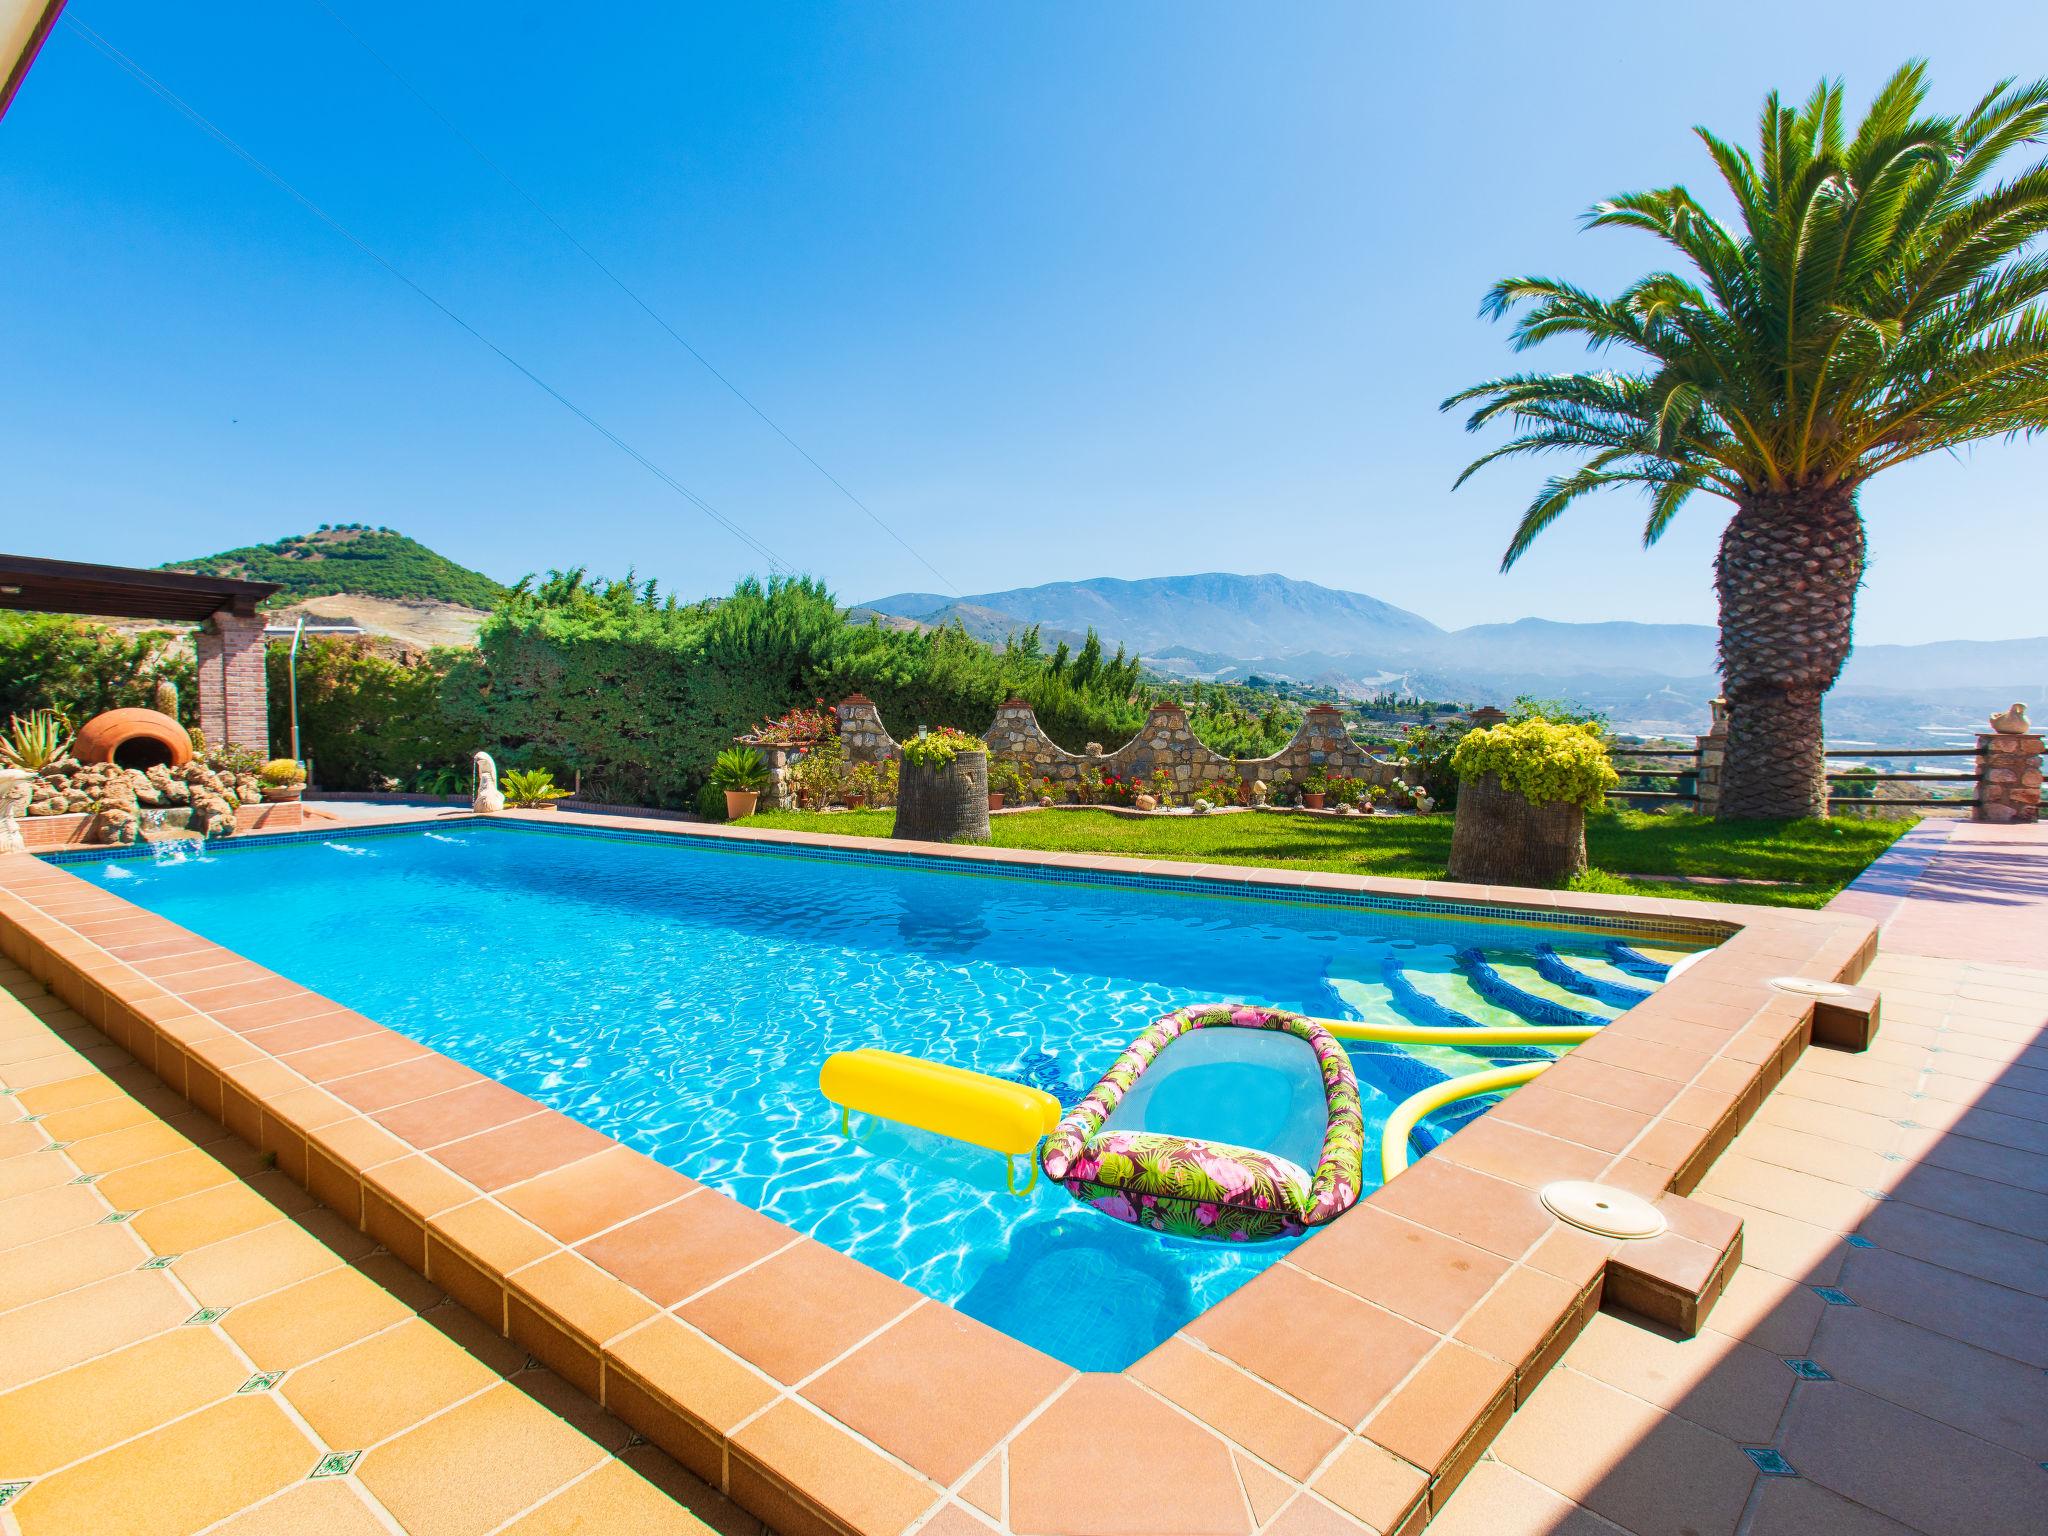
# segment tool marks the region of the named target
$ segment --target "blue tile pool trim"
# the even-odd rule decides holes
[[[345,842],[458,828],[468,832],[613,840],[689,847],[741,856],[813,859],[974,876],[1138,889],[1326,907],[1499,920],[1534,926],[1674,935],[1707,945],[1721,942],[1737,930],[1732,925],[1675,918],[1631,918],[1477,902],[1307,888],[1262,881],[1144,875],[1023,862],[956,859],[924,854],[819,847],[812,845],[569,824],[550,825],[473,816],[303,832],[247,834],[205,843],[208,857],[305,842]],[[109,849],[73,848],[35,854],[53,865],[154,859],[154,847],[139,845]]]

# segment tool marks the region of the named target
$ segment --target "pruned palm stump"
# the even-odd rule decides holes
[[[1650,500],[1644,542],[1653,544],[1695,492],[1732,506],[1715,569],[1728,730],[1718,812],[1723,819],[1819,817],[1828,807],[1821,704],[1848,656],[1866,549],[1857,492],[1873,476],[1919,456],[2048,429],[2048,264],[2039,247],[2048,230],[2048,82],[1999,85],[1959,116],[1929,115],[1925,65],[1903,67],[1880,90],[1860,124],[1850,124],[1841,85],[1825,82],[1798,108],[1767,98],[1756,154],[1697,129],[1735,210],[1726,223],[1681,185],[1622,195],[1594,206],[1586,223],[1648,233],[1683,261],[1677,270],[1651,272],[1609,299],[1555,278],[1514,276],[1495,285],[1484,306],[1491,315],[1516,314],[1515,347],[1574,337],[1605,357],[1600,371],[1520,373],[1485,381],[1444,403],[1473,403],[1472,429],[1506,419],[1519,434],[1465,470],[1507,455],[1563,454],[1577,463],[1545,484],[1527,507],[1502,564],[1507,568],[1581,495],[1632,484]]]
[[[1468,779],[1461,787],[1455,813],[1449,877],[1458,882],[1550,888],[1560,886],[1587,868],[1584,808],[1561,801],[1533,802],[1519,792],[1503,788],[1495,774]]]
[[[988,842],[990,838],[986,752],[962,752],[943,765],[925,766],[905,758],[900,767],[897,806],[892,835],[896,839],[942,842]]]

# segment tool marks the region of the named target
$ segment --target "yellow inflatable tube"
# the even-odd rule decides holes
[[[1411,1160],[1410,1136],[1421,1119],[1435,1110],[1462,1099],[1519,1086],[1532,1080],[1554,1063],[1535,1062],[1481,1071],[1450,1079],[1417,1092],[1401,1102],[1387,1118],[1381,1141],[1383,1180],[1391,1180],[1408,1167]],[[1472,1031],[1448,1030],[1444,1033],[1476,1033]]]
[[[974,1072],[874,1047],[830,1055],[820,1071],[820,1090],[828,1100],[841,1108],[843,1129],[848,1111],[858,1111],[1012,1156],[1031,1153],[1063,1114],[1057,1099],[1042,1090]]]
[[[1460,1027],[1399,1024],[1382,1025],[1321,1019],[1316,1021],[1339,1039],[1376,1043],[1441,1045],[1483,1051],[1495,1045],[1577,1045],[1600,1033],[1600,1026],[1529,1025]]]

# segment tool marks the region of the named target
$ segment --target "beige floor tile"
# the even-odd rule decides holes
[[[0,1316],[0,1391],[70,1367],[182,1323],[192,1312],[192,1305],[162,1271],[124,1273]]]
[[[497,1374],[422,1320],[412,1319],[291,1372],[280,1387],[284,1395],[330,1445],[357,1448],[376,1444],[500,1380]]]
[[[1739,1217],[1743,1221],[1742,1262],[1806,1284],[1831,1284],[1838,1273],[1847,1247],[1841,1233],[1703,1191],[1694,1196],[1703,1203]]]
[[[229,1311],[219,1324],[265,1371],[293,1368],[367,1337],[414,1315],[408,1308],[366,1278],[345,1267],[337,1268]]]
[[[1766,1444],[1772,1439],[1796,1379],[1779,1356],[1710,1329],[1687,1340],[1607,1314],[1596,1315],[1567,1352],[1571,1367],[1740,1444]]]
[[[0,1161],[0,1222],[5,1222],[9,1214],[5,1207],[16,1198],[67,1183],[77,1172],[61,1155],[30,1153]]]
[[[81,1230],[64,1233],[0,1253],[0,1313],[137,1267],[148,1254],[124,1224],[94,1224]]]
[[[1745,1536],[1914,1536],[1912,1529],[1803,1479],[1769,1478],[1759,1490]]]
[[[1744,1340],[1774,1354],[1793,1357],[1806,1354],[1825,1303],[1807,1285],[1745,1264],[1734,1274],[1706,1321],[1707,1329]]]
[[[712,1529],[622,1462],[613,1460],[503,1529],[503,1536],[608,1536],[630,1532],[632,1536],[706,1536]]]
[[[2037,1462],[2048,1461],[2048,1372],[1896,1319],[1867,1307],[1826,1309],[1812,1346],[1813,1358],[1848,1385],[2007,1448]]]
[[[185,1536],[307,1476],[318,1457],[317,1449],[266,1394],[235,1397],[87,1460],[32,1486],[13,1509],[24,1536]]]
[[[0,1254],[61,1233],[73,1232],[100,1221],[107,1212],[107,1204],[91,1187],[67,1182],[16,1197],[8,1203],[0,1227]],[[57,1153],[41,1153],[34,1156],[62,1163]]]
[[[1859,1231],[1883,1248],[2014,1289],[2048,1297],[2048,1244],[1896,1200],[1881,1205],[1866,1218]]]
[[[1861,1305],[1993,1352],[2009,1356],[2039,1369],[2048,1370],[2048,1301],[1882,1249],[1853,1250],[1845,1259],[1838,1285]]]
[[[1612,1524],[1575,1505],[1551,1489],[1491,1457],[1479,1463],[1460,1486],[1446,1508],[1429,1526],[1430,1536],[1615,1536]]]
[[[334,1479],[296,1484],[279,1495],[209,1531],[207,1536],[389,1536],[389,1529],[373,1511],[352,1479]]]
[[[231,1182],[142,1211],[134,1220],[134,1228],[158,1254],[184,1253],[282,1219],[282,1212],[249,1185]]]
[[[605,1459],[597,1447],[509,1385],[502,1384],[368,1453],[355,1469],[364,1484],[413,1536],[482,1536]]]
[[[1691,1531],[1696,1536],[1729,1536],[1736,1530],[1757,1475],[1754,1464],[1731,1442],[1568,1368],[1552,1371],[1533,1400],[1512,1418],[1494,1445],[1494,1457],[1556,1492],[1633,1532]]]
[[[206,1150],[190,1148],[103,1176],[98,1184],[108,1201],[124,1209],[138,1210],[169,1203],[185,1196],[231,1183],[236,1175]]]
[[[185,1254],[177,1263],[177,1276],[204,1306],[223,1309],[240,1305],[340,1266],[340,1259],[291,1221],[282,1220]]]
[[[195,1327],[174,1329],[0,1396],[0,1479],[38,1477],[113,1443],[144,1432],[207,1403],[232,1394],[251,1374],[239,1356],[213,1330]]]
[[[1801,1384],[1779,1448],[1801,1476],[1933,1536],[1982,1536],[1988,1532],[2039,1530],[2044,1504],[2042,1468],[2027,1459],[1838,1382]]]

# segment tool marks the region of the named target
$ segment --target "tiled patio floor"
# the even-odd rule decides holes
[[[761,1533],[763,1526],[453,1303],[167,1089],[19,969],[0,960],[0,1500],[0,1529],[12,1536],[347,1536],[402,1532],[416,1536],[611,1536]]]
[[[1841,898],[1841,905],[1885,923],[1879,961],[1864,981],[1884,993],[1882,1034],[1865,1056],[1810,1049],[1695,1193],[1745,1220],[1745,1260],[1700,1337],[1680,1342],[1611,1315],[1594,1318],[1431,1526],[1431,1536],[1695,1532],[1702,1536],[1877,1536],[1914,1530],[1938,1536],[2016,1536],[2048,1530],[2048,1061],[2048,828],[1924,823]]]

